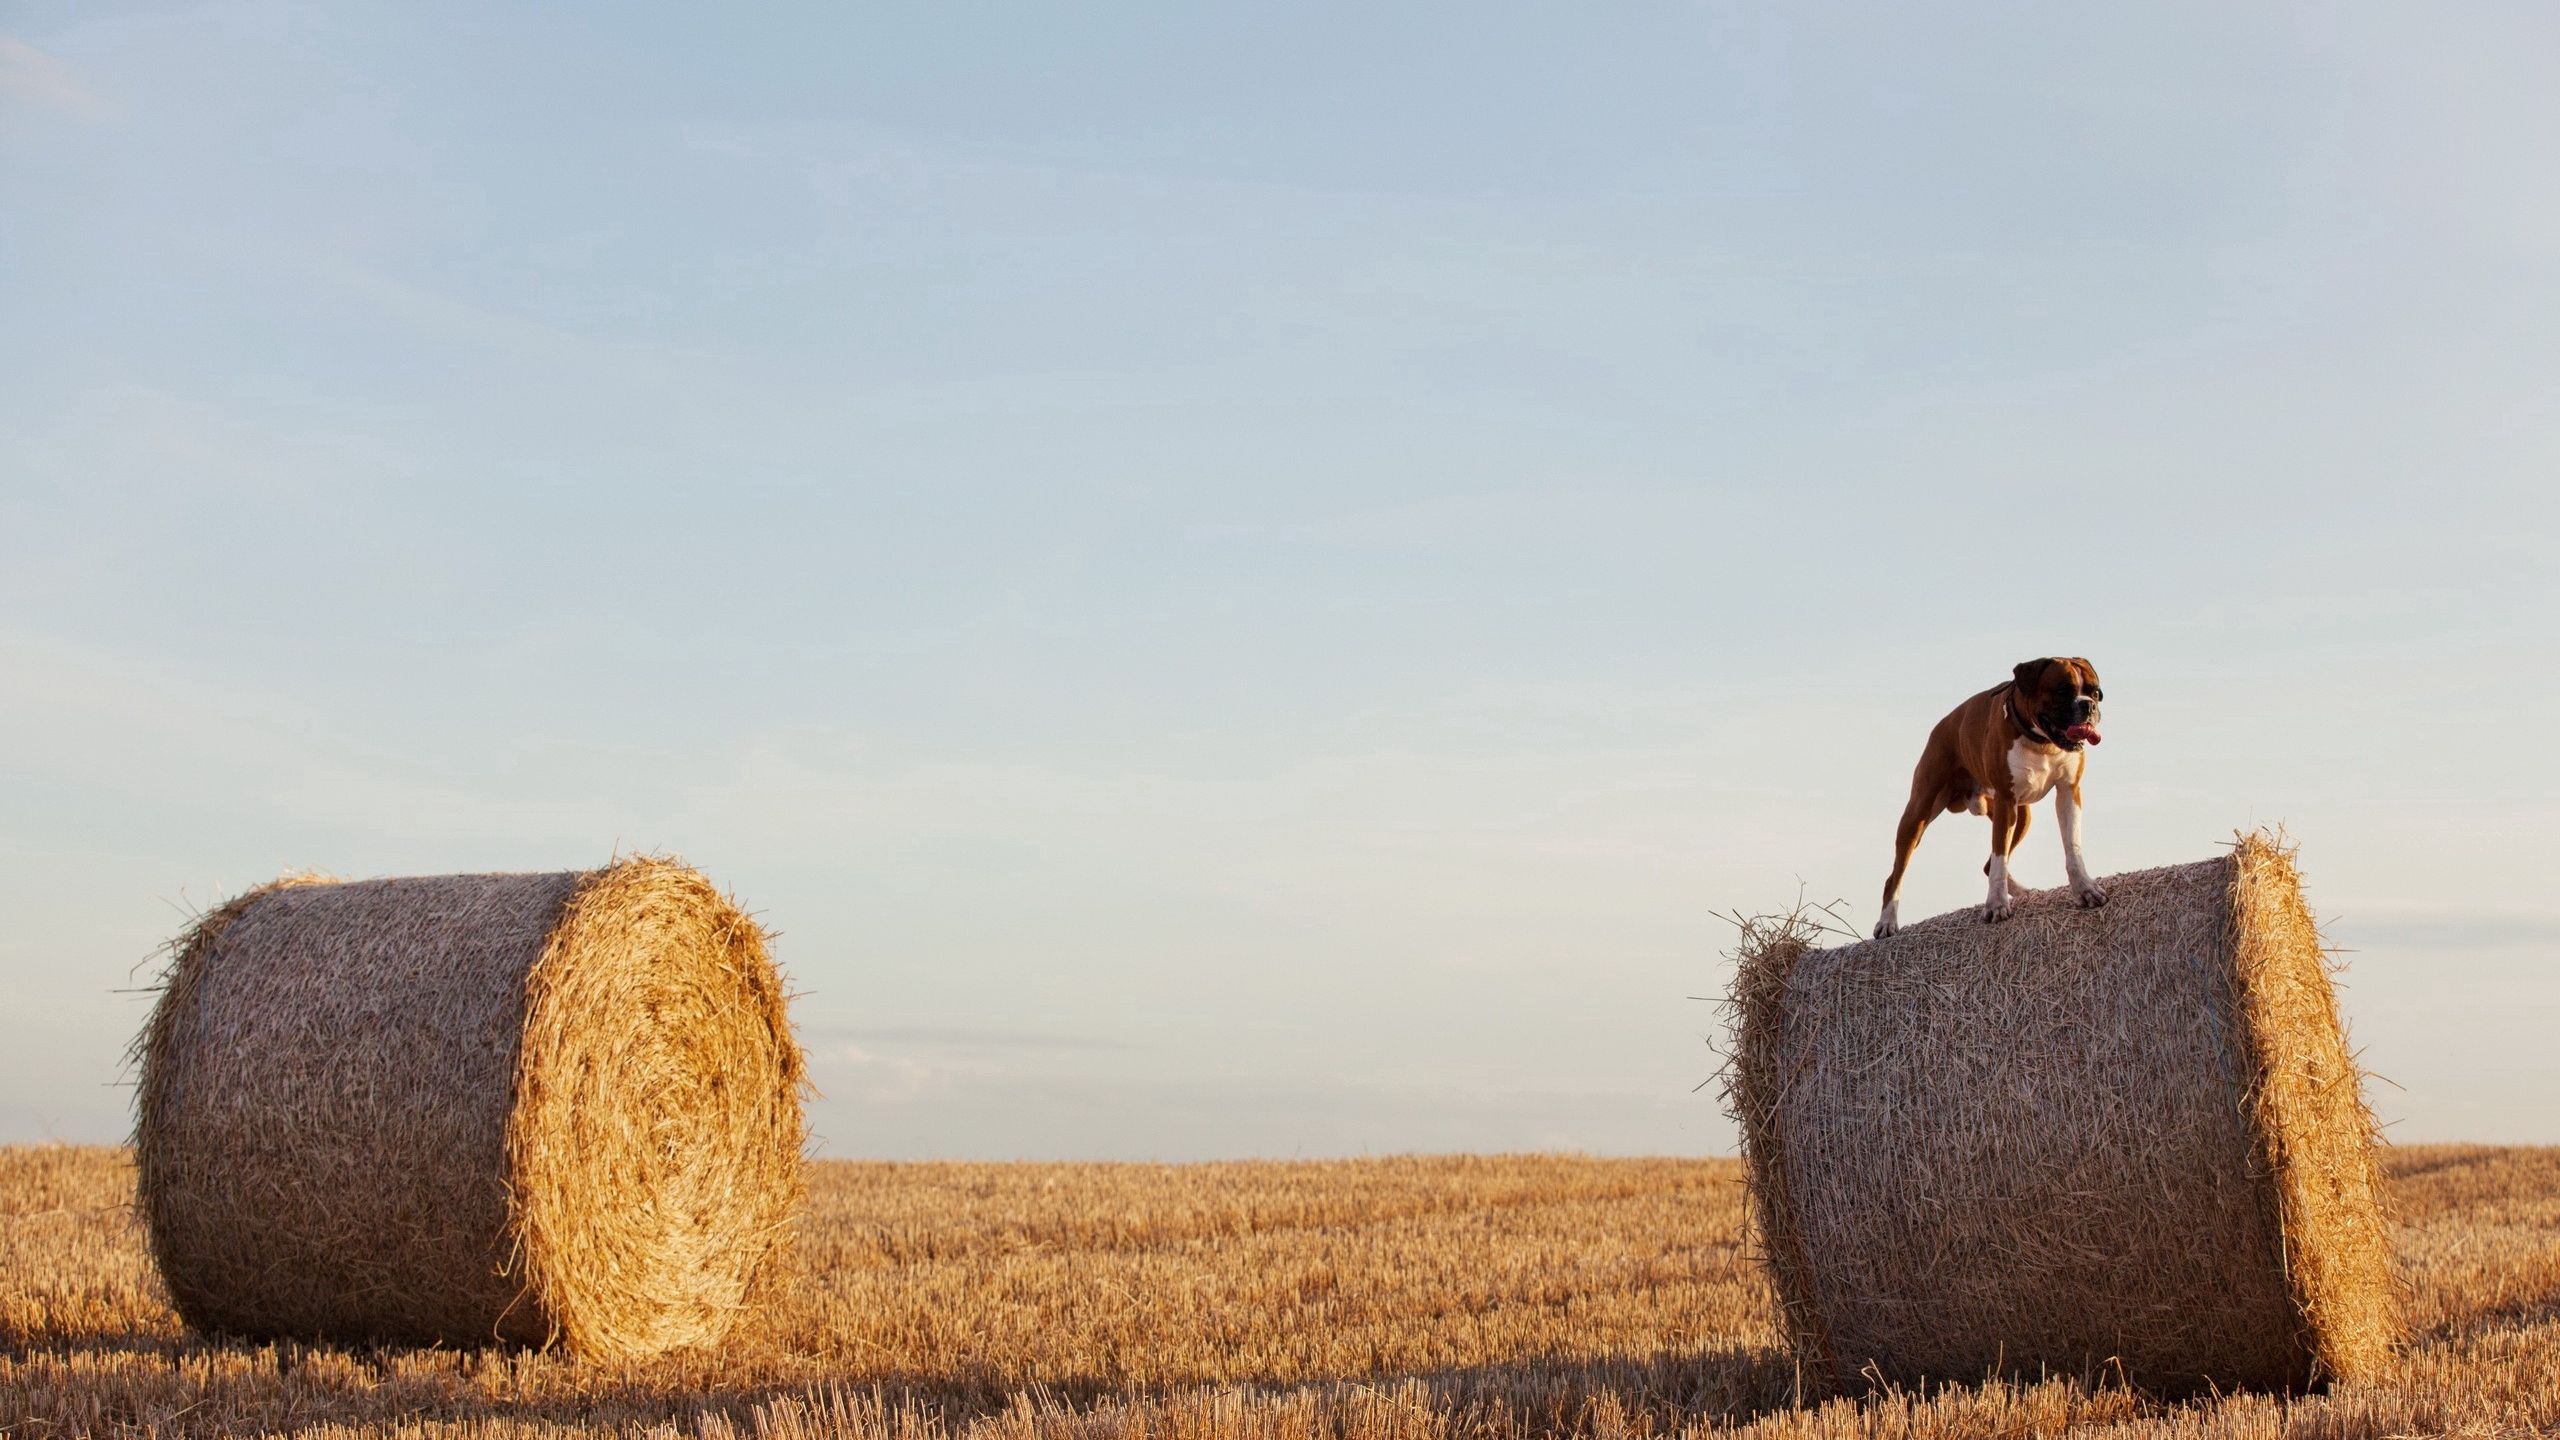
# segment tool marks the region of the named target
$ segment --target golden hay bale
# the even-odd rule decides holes
[[[2008,923],[1985,925],[1971,909],[1919,923],[1889,939],[1818,949],[1802,915],[1746,925],[1731,1008],[1737,1034],[1724,1088],[1743,1135],[1754,1211],[1789,1338],[1809,1371],[1840,1385],[2048,1373],[2107,1376],[2168,1393],[2209,1387],[2289,1389],[2376,1373],[2396,1343],[2398,1292],[2380,1199],[2374,1127],[2338,1017],[2322,948],[2287,848],[2253,834],[2222,859],[2112,877],[2106,907],[2084,912],[2064,890],[2033,896]]]
[[[696,871],[671,861],[641,858],[582,873],[452,875],[340,883],[288,877],[213,909],[177,940],[159,1003],[137,1044],[139,1197],[155,1255],[180,1314],[206,1333],[428,1343],[563,1343],[588,1358],[625,1359],[720,1339],[786,1234],[801,1193],[803,1066],[761,930]]]

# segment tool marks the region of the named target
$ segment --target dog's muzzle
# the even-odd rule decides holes
[[[2051,727],[2051,733],[2055,734],[2066,748],[2078,749],[2083,745],[2095,745],[2101,743],[2099,703],[2084,697],[2076,697],[2069,707],[2068,718],[2059,726]]]

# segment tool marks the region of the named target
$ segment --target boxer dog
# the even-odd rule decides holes
[[[2011,681],[1972,696],[1941,720],[1929,733],[1896,834],[1894,864],[1885,885],[1875,937],[1887,937],[1898,931],[1897,888],[1926,828],[1941,810],[1989,816],[1992,826],[1991,856],[1985,867],[1990,886],[1981,918],[1990,923],[2010,918],[2015,900],[2029,892],[2009,874],[2009,858],[2027,832],[2033,804],[2053,793],[2069,882],[2082,907],[2102,906],[2108,897],[2090,878],[2081,849],[2080,786],[2086,763],[2085,746],[2100,744],[2099,707],[2103,697],[2098,675],[2086,658],[2047,657],[2017,664]]]

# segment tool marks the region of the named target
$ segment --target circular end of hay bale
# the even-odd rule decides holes
[[[2063,891],[2032,898],[2009,923],[1986,926],[1968,910],[1920,923],[1889,939],[1819,949],[1810,926],[1771,922],[1746,930],[1730,1008],[1737,1033],[1725,1093],[1743,1134],[1756,1225],[1773,1273],[1782,1326],[1807,1369],[1840,1385],[2056,1374],[2120,1380],[2153,1390],[2292,1389],[2374,1374],[2396,1345],[2398,1294],[2382,1206],[2374,1128],[2337,1013],[2324,955],[2286,849],[2253,835],[2220,860],[2111,877],[2107,907],[2085,912]]]
[[[802,1185],[801,1059],[790,1035],[782,989],[758,927],[688,867],[643,859],[592,875],[571,900],[534,973],[508,1137],[519,1241],[532,1286],[574,1350],[590,1355],[638,1355],[715,1341],[730,1328],[758,1264],[782,1242]]]
[[[2289,846],[2258,833],[2242,838],[2230,859],[2226,930],[2253,1085],[2246,1099],[2264,1176],[2276,1209],[2288,1296],[2298,1316],[2297,1333],[2313,1379],[2369,1380],[2387,1366],[2400,1343],[2402,1287],[2394,1262],[2380,1169],[2377,1127],[2362,1094],[2362,1072],[2348,1044],[2326,958]]]
[[[190,1324],[210,1333],[440,1344],[564,1343],[585,1358],[626,1359],[719,1340],[784,1240],[801,1188],[803,1066],[761,930],[698,873],[674,861],[634,858],[593,872],[277,882],[217,908],[177,942],[161,998],[135,1050],[142,1070],[135,1138],[141,1208],[171,1297]]]

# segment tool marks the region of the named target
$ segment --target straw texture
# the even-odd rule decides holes
[[[1746,925],[1730,1011],[1737,1032],[1725,1093],[1742,1130],[1755,1215],[1787,1333],[1808,1370],[1839,1385],[2047,1373],[2117,1376],[2152,1390],[2292,1389],[2375,1373],[2396,1343],[2398,1293],[2382,1211],[2373,1125],[2338,1017],[2323,952],[2287,848],[2252,834],[2221,859],[2112,877],[2105,909],[2082,911],[2064,890],[2032,897],[2007,924],[1984,925],[1970,909],[1919,923],[1890,938],[1822,949],[1801,914]]]
[[[170,1295],[189,1323],[209,1333],[423,1343],[562,1343],[592,1359],[625,1359],[720,1339],[784,1238],[800,1196],[803,1068],[762,931],[698,873],[674,861],[641,858],[586,872],[397,878],[341,883],[292,876],[217,907],[176,941],[160,999],[135,1049],[141,1073],[135,1141],[141,1209]]]

